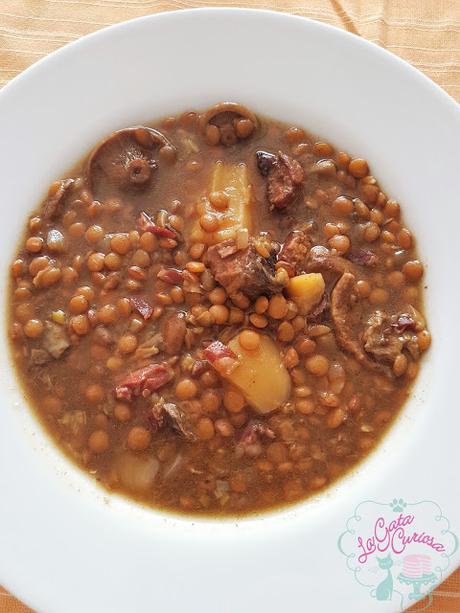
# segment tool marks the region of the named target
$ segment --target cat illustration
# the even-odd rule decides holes
[[[394,565],[390,555],[389,555],[384,558],[377,558],[378,563],[380,568],[387,570],[387,576],[382,582],[377,585],[376,590],[376,599],[382,601],[387,600],[391,600],[393,592],[393,579],[392,574],[390,569]]]

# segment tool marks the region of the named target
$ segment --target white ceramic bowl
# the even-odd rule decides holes
[[[394,602],[375,602],[353,581],[337,548],[337,539],[355,505],[363,499],[390,500],[397,495],[409,500],[436,499],[453,525],[460,526],[458,471],[460,460],[457,370],[460,341],[458,322],[459,288],[457,239],[460,226],[459,175],[460,112],[454,101],[416,70],[380,48],[354,36],[319,23],[275,13],[240,10],[214,9],[162,14],[121,24],[81,39],[37,63],[0,92],[0,294],[6,295],[7,269],[28,212],[36,205],[50,182],[61,175],[102,136],[115,129],[226,99],[238,100],[257,112],[300,125],[349,151],[367,158],[386,192],[401,202],[407,221],[418,238],[418,248],[427,266],[427,312],[434,342],[404,414],[382,444],[356,472],[323,495],[285,511],[238,522],[182,519],[143,508],[102,490],[61,455],[32,416],[16,382],[7,350],[5,317],[2,321],[0,367],[0,581],[31,606],[46,613],[175,611],[244,613],[313,610],[317,613],[344,610],[360,612],[396,610]],[[459,552],[451,559],[450,571],[460,562]]]

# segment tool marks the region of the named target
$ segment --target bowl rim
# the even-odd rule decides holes
[[[440,96],[460,112],[460,106],[452,96],[437,83],[420,70],[396,54],[359,35],[337,26],[320,20],[291,13],[271,9],[249,8],[235,6],[233,7],[213,6],[211,7],[197,7],[182,9],[167,10],[133,18],[108,25],[74,39],[40,58],[6,83],[0,90],[0,97],[5,91],[9,91],[28,77],[34,71],[41,68],[43,64],[46,64],[77,46],[95,37],[99,38],[104,35],[109,35],[114,31],[154,19],[166,19],[198,13],[205,14],[230,14],[265,15],[292,21],[312,23],[326,30],[333,30],[336,34],[347,38],[351,38],[376,52],[388,57],[397,62],[403,68],[410,71],[414,76],[435,88]]]

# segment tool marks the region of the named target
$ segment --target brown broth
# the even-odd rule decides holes
[[[209,271],[194,274],[204,293],[195,294],[157,279],[158,270],[171,267],[182,271],[188,262],[206,262],[206,247],[201,257],[189,253],[190,228],[197,223],[197,203],[210,192],[212,170],[219,159],[229,164],[246,163],[252,187],[250,236],[268,232],[280,245],[299,224],[305,225],[312,246],[345,248],[348,241],[331,237],[348,237],[351,246],[343,255],[358,283],[353,294],[356,306],[350,307],[349,327],[359,337],[372,312],[394,315],[423,312],[422,289],[414,240],[403,224],[397,203],[387,198],[373,176],[353,177],[348,156],[301,130],[260,117],[257,131],[229,147],[207,144],[196,114],[188,114],[151,124],[176,146],[176,160],[167,162],[156,154],[158,166],[147,189],[99,186],[96,204],[87,177],[87,157],[66,175],[77,180],[65,196],[55,218],[43,218],[43,205],[32,215],[21,240],[13,270],[9,301],[12,356],[20,383],[33,410],[60,448],[108,489],[120,492],[153,507],[178,512],[224,516],[254,513],[297,502],[321,491],[354,467],[376,446],[405,403],[418,370],[419,356],[430,343],[423,323],[403,323],[399,336],[406,334],[398,364],[364,353],[383,373],[363,365],[340,345],[328,306],[318,321],[299,314],[276,319],[262,312],[268,324],[257,332],[274,338],[292,382],[291,396],[275,412],[261,416],[204,360],[203,349],[211,340],[233,336],[251,325],[249,315],[255,313],[255,300],[225,299],[228,314],[244,320],[207,326],[205,313],[226,313],[222,308],[210,311],[210,293],[217,285]],[[255,153],[260,150],[286,153],[301,164],[305,177],[295,199],[286,209],[270,211],[267,202],[267,178],[258,171]],[[114,390],[126,374],[143,366],[168,361],[173,378],[152,394],[138,395],[125,402],[114,399]],[[168,228],[184,225],[184,243],[138,231],[136,220],[143,209],[153,216],[160,210],[168,210]],[[167,354],[162,349],[165,319],[175,312],[185,313],[187,333],[179,351]],[[182,407],[193,442],[172,427],[170,418],[152,418],[152,407],[161,397]],[[58,359],[41,354],[47,322],[55,321],[69,346]],[[141,296],[154,311],[148,320],[127,306],[126,298]],[[242,444],[245,430],[256,418],[272,434],[256,434],[250,445]],[[61,232],[65,245],[62,251],[50,251],[45,240],[50,229]],[[340,275],[324,270],[327,294],[331,293]],[[320,355],[328,361],[324,374],[311,374],[320,365],[310,358]],[[294,338],[280,343],[280,323],[289,334],[294,324]],[[377,256],[377,264],[369,266],[361,262],[371,253]],[[115,253],[113,234],[126,233]],[[399,320],[387,324],[390,337]],[[87,265],[90,254],[103,254],[92,258],[92,273]],[[180,394],[175,386],[185,378]],[[350,248],[356,262],[349,263]]]

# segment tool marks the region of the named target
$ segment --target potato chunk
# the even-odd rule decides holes
[[[147,456],[138,456],[129,452],[125,452],[117,458],[116,464],[116,468],[118,476],[122,485],[134,492],[141,492],[146,490],[152,486],[159,468],[159,462],[155,457]]]
[[[315,305],[319,303],[324,294],[325,286],[324,279],[320,273],[309,273],[296,276],[290,279],[287,288],[287,292],[290,298],[295,302],[298,307],[300,312],[304,315],[308,314]]]
[[[289,398],[291,387],[290,377],[282,361],[279,349],[274,341],[267,336],[261,334],[259,346],[254,350],[246,350],[240,345],[238,337],[234,337],[227,345],[238,357],[239,365],[225,378],[241,391],[250,405],[258,412],[262,414],[268,413],[276,409]]]
[[[216,244],[229,239],[235,239],[239,229],[246,228],[250,231],[250,216],[251,186],[249,182],[247,165],[243,163],[233,164],[227,164],[220,161],[215,163],[211,185],[211,192],[224,192],[228,198],[228,207],[222,210],[214,208],[207,198],[203,199],[202,204],[203,214],[211,214],[218,219],[218,227],[215,231],[207,232],[201,227],[199,217],[195,221],[191,230],[190,238],[191,242],[200,242],[210,245]]]

